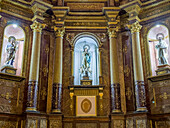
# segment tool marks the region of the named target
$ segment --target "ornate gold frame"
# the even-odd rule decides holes
[[[98,97],[94,96],[76,96],[76,116],[84,116],[82,117],[89,116],[97,116],[97,102],[96,98]],[[83,98],[91,97],[95,97],[95,114],[85,114],[87,115],[81,114],[77,115],[78,113],[78,97],[85,97]]]

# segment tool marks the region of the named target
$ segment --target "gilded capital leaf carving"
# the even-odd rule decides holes
[[[108,32],[109,38],[116,38],[117,37],[117,33],[115,28],[108,28]]]
[[[55,34],[56,32],[56,37],[63,37],[65,32],[65,27],[60,27],[60,28],[55,26],[54,28]]]
[[[44,24],[42,24],[35,20],[31,26],[30,24],[31,29],[32,29],[36,32],[41,32],[43,28],[45,28],[46,25]]]
[[[129,26],[128,25],[129,29],[130,27],[131,33],[137,32],[140,32],[140,30],[142,27],[137,20],[136,22]]]

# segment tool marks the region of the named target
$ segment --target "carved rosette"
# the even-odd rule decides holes
[[[108,32],[109,38],[116,38],[117,37],[117,33],[115,29],[116,28],[108,28]]]
[[[120,84],[118,83],[114,83],[116,84],[111,84],[111,95],[112,99],[111,97],[112,102],[111,100],[112,104],[112,111],[113,113],[117,112],[121,112],[121,104],[120,89]]]
[[[61,113],[61,104],[62,90],[62,84],[58,83],[54,83],[53,86],[53,90],[52,105],[52,112],[55,113]]]
[[[131,33],[138,32],[140,32],[140,30],[142,27],[137,20],[136,22],[131,25],[130,26]]]
[[[144,81],[136,81],[135,84],[136,101],[137,111],[146,111],[146,97],[145,88]]]
[[[28,90],[27,105],[27,111],[36,111],[37,102],[37,98],[38,86],[38,81],[29,81],[28,86]]]
[[[57,38],[58,37],[63,38],[65,32],[65,28],[63,27],[56,27],[55,25],[54,30]]]
[[[41,34],[42,29],[47,25],[43,24],[42,24],[38,22],[35,20],[31,26],[30,24],[31,30],[32,28],[34,32],[40,32]]]

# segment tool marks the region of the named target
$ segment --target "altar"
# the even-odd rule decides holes
[[[93,86],[84,86],[78,85],[76,86],[68,86],[68,87],[70,91],[70,98],[71,102],[70,107],[70,111],[72,116],[102,116],[103,114],[103,92],[104,86],[97,86],[99,85]]]

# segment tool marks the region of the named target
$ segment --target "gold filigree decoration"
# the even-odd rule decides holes
[[[58,121],[54,120],[50,120],[50,128],[60,128],[62,124],[61,122],[63,121],[57,120]]]
[[[123,53],[127,54],[127,49],[128,51],[127,46],[128,45],[125,45],[123,49]]]
[[[65,27],[58,27],[54,26],[54,30],[56,34],[56,37],[63,37],[65,32]]]
[[[159,96],[161,98],[166,100],[166,98],[167,100],[170,95],[166,95],[168,94],[165,92],[163,94]]]
[[[44,49],[45,53],[48,54],[49,52],[49,48],[47,44]]]
[[[98,38],[99,37],[101,41],[106,39],[106,33],[97,33]]]
[[[16,126],[17,122],[11,121],[0,121],[0,127],[3,128],[16,128]]]
[[[114,127],[117,128],[123,128],[124,126],[124,121],[122,120],[115,120],[114,123]]]
[[[41,92],[42,100],[46,100],[45,99],[47,95],[46,88],[44,86]]]
[[[87,113],[91,110],[92,106],[92,102],[91,104],[90,100],[88,100],[87,98],[85,99],[81,102],[81,108],[83,112]]]
[[[47,65],[45,65],[42,70],[44,76],[47,76],[48,72],[48,68]]]
[[[44,24],[42,24],[35,20],[31,26],[30,24],[31,29],[32,29],[36,32],[41,32],[43,28],[45,28],[46,25]]]
[[[73,23],[73,26],[99,26],[99,23],[91,22],[76,22],[78,23]]]
[[[109,28],[108,26],[108,32],[109,38],[116,38],[117,37],[117,33],[119,30],[119,26],[114,27],[116,28]]]
[[[128,77],[129,77],[130,71],[130,69],[128,65],[126,65],[124,69],[125,76]]]
[[[100,10],[104,7],[104,3],[68,3],[67,6],[69,6],[72,11],[72,9],[75,10],[81,10],[79,9],[84,10],[90,10],[95,9],[96,10]]]
[[[8,100],[14,97],[15,96],[8,94],[10,93],[5,93],[7,94],[1,94],[1,98],[2,97]]]
[[[137,20],[136,22],[131,25],[127,25],[128,27],[129,29],[130,27],[131,33],[137,32],[140,32],[140,30],[142,27]]]
[[[132,92],[129,86],[126,91],[126,95],[128,100],[131,100]]]
[[[67,33],[66,38],[66,39],[70,44],[72,47],[73,45],[72,41],[75,35],[75,33]]]

